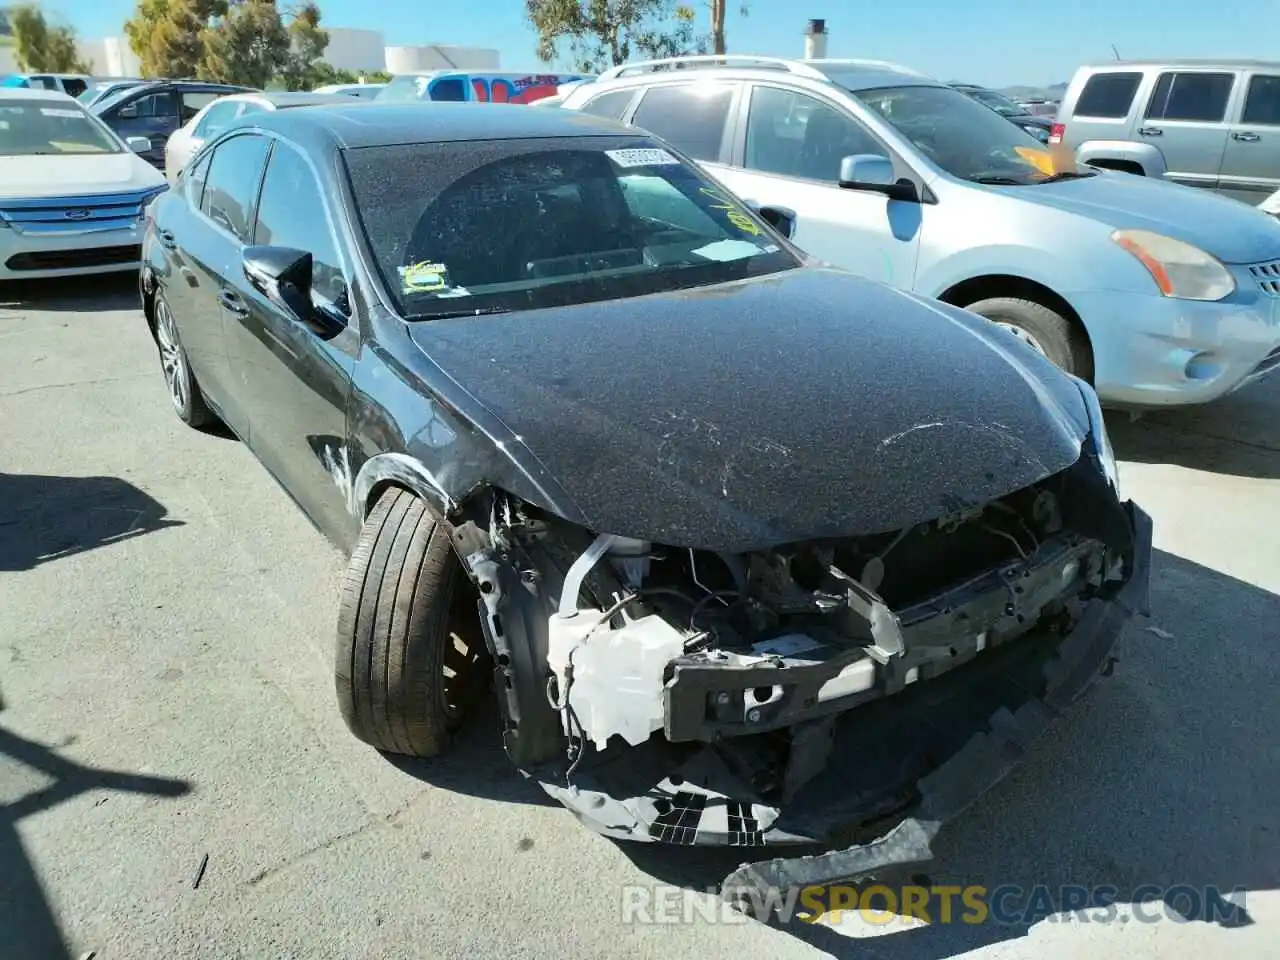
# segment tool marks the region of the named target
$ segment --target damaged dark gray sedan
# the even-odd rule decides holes
[[[352,104],[247,116],[202,150],[171,191],[150,207],[141,290],[175,408],[191,425],[219,419],[246,442],[317,527],[351,555],[340,604],[336,667],[339,703],[353,733],[382,751],[429,757],[446,748],[468,710],[496,688],[505,747],[512,760],[593,829],[616,838],[686,845],[821,845],[829,854],[755,862],[727,882],[739,894],[871,875],[926,859],[935,827],[1004,775],[1049,718],[1089,685],[1130,615],[1145,611],[1151,536],[1147,515],[1120,497],[1115,463],[1094,391],[979,316],[809,263],[787,240],[788,212],[750,209],[660,142],[591,116],[504,106]]]

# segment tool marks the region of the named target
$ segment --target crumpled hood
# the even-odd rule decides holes
[[[512,314],[409,323],[411,338],[482,405],[502,420],[531,455],[561,485],[594,530],[664,543],[736,552],[817,538],[884,532],[1001,496],[1064,469],[1077,459],[1089,425],[1076,383],[1042,358],[974,315],[837,271],[805,267],[762,278],[677,293]]]
[[[1280,230],[1274,220],[1254,208],[1204,189],[1187,187],[1166,181],[1128,174],[1106,173],[1087,178],[1025,187],[1008,188],[1009,196],[1080,215],[1120,228],[1149,230],[1194,245],[1227,263],[1244,264],[1280,258]]]
[[[160,186],[165,183],[163,175],[130,151],[116,154],[53,155],[29,156],[0,156],[0,197],[31,199],[56,196],[72,196],[126,192]]]

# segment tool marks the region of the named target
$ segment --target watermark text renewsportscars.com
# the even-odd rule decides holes
[[[1170,886],[1144,885],[1122,894],[1118,887],[1106,885],[1017,886],[908,885],[891,887],[877,884],[867,886],[835,885],[767,894],[743,890],[732,906],[714,887],[702,892],[669,885],[633,885],[621,889],[620,920],[626,924],[743,923],[771,917],[780,922],[837,923],[851,914],[868,923],[881,925],[904,921],[938,924],[1029,926],[1040,921],[1106,924],[1111,923],[1204,922],[1235,925],[1245,913],[1245,890],[1183,884]]]

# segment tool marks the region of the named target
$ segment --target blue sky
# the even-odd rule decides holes
[[[748,17],[739,17],[731,0],[727,40],[730,52],[801,56],[803,49],[802,28],[807,17],[826,17],[830,32],[828,55],[896,60],[946,80],[961,80],[996,86],[1065,82],[1080,63],[1110,57],[1113,43],[1124,57],[1276,57],[1273,41],[1280,11],[1273,0],[1233,0],[1235,13],[1224,14],[1231,4],[1206,8],[1204,0],[1074,0],[1034,3],[1023,0],[858,0],[812,0],[796,5],[776,0],[753,0]],[[431,0],[319,0],[326,25],[382,29],[388,44],[444,43],[499,48],[506,69],[536,67],[533,32],[525,20],[523,0],[468,0],[446,4]],[[71,23],[85,39],[117,35],[137,0],[43,0],[42,5],[52,17]],[[705,24],[704,0],[693,0]]]

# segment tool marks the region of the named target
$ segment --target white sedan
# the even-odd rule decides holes
[[[205,143],[239,117],[255,112],[337,103],[350,106],[353,98],[345,94],[312,92],[284,92],[262,91],[223,96],[205,106],[167,140],[165,151],[165,173],[172,184],[180,172]]]
[[[137,154],[150,149],[150,140],[130,137],[127,144],[66,93],[26,88],[0,88],[0,280],[93,274],[132,270],[139,267],[141,238],[140,221],[149,202],[168,188],[162,175]]]

